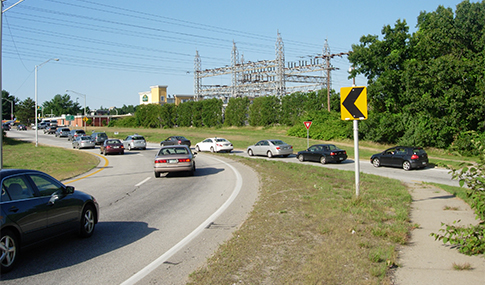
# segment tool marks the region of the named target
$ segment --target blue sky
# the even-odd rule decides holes
[[[59,61],[50,61],[38,69],[38,103],[51,100],[56,94],[66,94],[66,89],[87,95],[86,102],[91,109],[117,107],[139,104],[138,92],[149,91],[152,85],[167,85],[169,94],[194,94],[194,82],[193,75],[195,51],[199,52],[204,70],[230,65],[233,40],[246,61],[275,60],[275,47],[277,32],[281,34],[284,44],[286,61],[298,61],[322,53],[324,43],[327,38],[331,53],[349,52],[352,44],[358,44],[361,36],[370,34],[381,36],[382,27],[389,24],[393,26],[398,19],[406,20],[411,32],[415,32],[416,20],[421,11],[432,12],[440,5],[455,10],[458,0],[358,1],[354,0],[332,1],[252,1],[215,1],[81,0],[26,0],[3,14],[2,61],[2,88],[21,100],[35,97],[35,67],[52,58],[59,58]],[[349,63],[346,57],[336,57],[330,63],[339,70],[332,72],[332,88],[339,92],[340,87],[351,86],[351,81],[347,79]],[[231,85],[230,77],[216,77],[202,83],[210,84]],[[84,98],[72,93],[68,93],[74,101],[79,97],[79,104],[84,105]],[[360,77],[356,80],[357,85],[366,85],[366,78]],[[19,0],[4,1],[4,9],[14,4]]]

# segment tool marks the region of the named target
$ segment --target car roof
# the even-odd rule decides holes
[[[1,169],[0,172],[0,179],[2,179],[5,177],[18,174],[24,174],[28,173],[37,174],[46,174],[40,171],[27,169]]]

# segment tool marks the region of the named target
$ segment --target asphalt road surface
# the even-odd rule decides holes
[[[99,156],[99,148],[76,150],[96,154],[101,160],[99,166],[90,172],[63,182],[94,196],[100,205],[100,220],[92,237],[87,239],[81,239],[74,235],[63,236],[34,249],[25,252],[16,269],[1,276],[2,284],[154,284],[184,284],[188,274],[203,264],[205,260],[243,221],[256,199],[259,187],[257,176],[251,169],[227,159],[202,154],[196,155],[197,170],[194,176],[175,174],[156,179],[153,173],[153,159],[158,148],[158,144],[149,144],[147,150],[125,151],[124,155]],[[39,131],[39,144],[43,144],[71,148],[71,143],[65,138],[57,138],[52,135],[45,135]],[[35,141],[35,131],[21,131],[13,130],[8,132],[7,137]]]

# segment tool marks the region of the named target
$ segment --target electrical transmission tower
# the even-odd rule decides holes
[[[285,63],[284,43],[278,31],[275,47],[275,60],[265,60],[254,62],[244,62],[244,56],[239,61],[239,53],[234,42],[231,54],[231,66],[202,70],[200,57],[197,50],[194,62],[194,92],[196,101],[206,97],[232,98],[245,96],[254,97],[271,95],[282,96],[295,92],[308,92],[314,90],[327,88],[329,97],[330,91],[330,71],[336,69],[330,65],[330,59],[336,56],[348,55],[348,53],[331,54],[326,40],[322,55],[318,55],[310,58],[309,61],[305,60]],[[231,75],[232,79],[232,85],[203,85],[201,79],[223,75]],[[320,71],[322,75],[315,75]]]

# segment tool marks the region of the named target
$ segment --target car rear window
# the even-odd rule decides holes
[[[272,140],[271,142],[275,145],[284,145],[285,143],[283,141],[279,140]]]
[[[216,138],[216,141],[219,142],[226,142],[227,140],[223,138]]]
[[[413,150],[413,154],[414,153],[418,155],[421,155],[426,154],[425,150],[421,148],[414,148]]]
[[[133,136],[133,138],[132,136],[133,140],[145,140],[143,136]]]
[[[159,155],[167,155],[184,154],[188,154],[188,150],[185,148],[162,148],[159,153]]]

